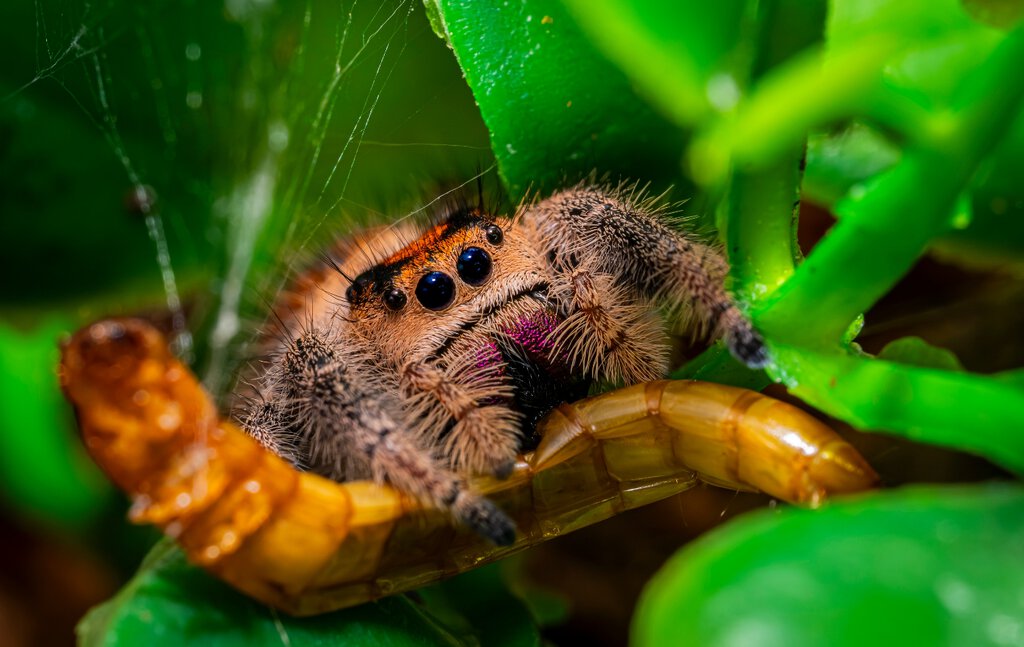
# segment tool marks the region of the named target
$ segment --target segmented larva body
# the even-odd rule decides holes
[[[539,446],[516,462],[507,478],[477,477],[466,484],[469,490],[490,499],[513,519],[518,530],[512,544],[499,548],[475,531],[451,524],[448,515],[390,487],[367,481],[340,483],[296,469],[217,414],[217,408],[188,369],[172,356],[161,334],[140,319],[105,320],[78,331],[62,350],[61,383],[76,411],[86,448],[111,479],[133,498],[132,521],[155,524],[177,540],[191,559],[251,596],[295,615],[312,615],[428,584],[618,513],[680,492],[703,480],[732,488],[762,490],[787,501],[816,504],[829,494],[862,490],[876,482],[875,473],[851,446],[812,417],[794,407],[750,391],[701,382],[657,381],[639,384],[557,408],[538,424]]]

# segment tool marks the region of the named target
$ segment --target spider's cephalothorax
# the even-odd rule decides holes
[[[638,382],[662,377],[667,368],[668,343],[663,314],[722,336],[735,356],[753,368],[766,362],[764,344],[724,289],[727,265],[720,252],[669,227],[654,204],[621,193],[581,186],[521,208],[513,218],[494,217],[477,208],[460,207],[424,231],[403,224],[342,243],[327,264],[304,275],[277,310],[284,328],[255,384],[260,394],[240,416],[246,429],[268,447],[299,466],[338,480],[373,477],[446,510],[499,545],[512,542],[516,529],[502,511],[466,488],[462,475],[473,472],[507,475],[519,452],[530,447],[534,422],[554,406],[583,396],[592,381]]]

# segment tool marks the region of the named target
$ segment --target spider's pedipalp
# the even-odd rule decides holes
[[[421,360],[407,362],[401,372],[401,387],[408,400],[411,421],[415,421],[420,436],[428,443],[441,443],[444,455],[455,469],[490,473],[500,476],[509,474],[516,459],[519,446],[519,416],[506,405],[512,394],[512,388],[503,382],[496,366],[474,367],[475,353],[471,351],[451,351],[443,371],[436,363]]]
[[[624,289],[615,284],[615,278],[609,274],[589,269],[594,263],[586,263],[568,273],[561,285],[555,284],[554,289],[570,313],[558,328],[555,338],[554,354],[559,357],[564,356],[574,368],[590,378],[632,383],[662,378],[668,367],[667,345],[660,321],[651,309],[635,302]]]
[[[596,270],[614,276],[617,284],[629,289],[640,299],[665,301],[679,316],[691,311],[698,328],[707,327],[724,338],[733,355],[752,368],[763,367],[769,360],[763,340],[740,311],[724,287],[728,265],[723,255],[713,247],[693,239],[667,226],[658,216],[642,209],[642,199],[637,207],[628,197],[584,186],[559,193],[528,208],[523,220],[535,230],[538,242],[555,272],[573,271],[584,257],[596,263]]]

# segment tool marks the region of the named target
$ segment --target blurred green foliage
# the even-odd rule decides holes
[[[273,297],[288,269],[334,233],[414,208],[417,198],[490,167],[492,158],[512,201],[602,172],[672,190],[689,214],[713,220],[733,262],[733,288],[768,339],[775,361],[765,374],[745,371],[717,346],[675,373],[759,388],[776,379],[809,403],[851,424],[974,452],[1018,472],[1024,468],[1024,390],[1019,371],[990,376],[966,372],[953,354],[912,339],[899,340],[872,358],[855,341],[866,311],[929,249],[964,265],[1020,267],[1024,242],[1024,158],[1023,7],[1004,0],[724,0],[714,3],[607,0],[426,0],[426,12],[415,2],[274,4],[250,0],[154,2],[55,0],[0,8],[8,54],[0,78],[0,148],[4,291],[0,294],[3,491],[13,506],[84,528],[108,495],[71,446],[67,413],[57,406],[52,347],[59,333],[101,315],[174,308],[178,291],[194,338],[193,365],[215,392],[229,387],[243,322]],[[728,644],[767,612],[781,637],[835,640],[828,627],[858,626],[868,616],[967,644],[998,643],[1020,624],[1020,573],[999,566],[1019,562],[1019,491],[966,488],[877,495],[826,511],[771,516],[722,530],[672,561],[646,596],[633,629],[638,641],[658,644],[668,635]],[[403,639],[478,641],[498,623],[516,645],[537,642],[533,622],[509,599],[504,619],[400,599],[307,621],[283,620],[237,596],[231,597],[163,546],[121,595],[82,625],[88,643],[132,643],[146,631],[217,633],[227,641],[275,639],[283,621],[294,638],[404,644]],[[1018,607],[1001,609],[982,595],[977,608],[1008,618],[996,633],[963,629],[939,598],[949,577],[1012,594]],[[796,244],[796,203],[802,194],[832,209],[840,221],[805,260]],[[862,567],[873,541],[897,543],[920,566],[895,597],[886,570]],[[928,530],[938,528],[987,547],[959,561]],[[828,610],[810,618],[806,601],[776,594],[808,581]],[[151,210],[125,202],[138,185],[150,185],[158,200]],[[152,604],[159,621],[139,625],[137,615]],[[478,587],[471,574],[449,585]]]

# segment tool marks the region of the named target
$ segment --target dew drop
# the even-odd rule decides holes
[[[740,96],[740,90],[734,78],[728,74],[719,74],[714,76],[708,81],[706,91],[708,99],[712,106],[721,111],[726,111],[732,109],[738,101]]]
[[[282,122],[275,122],[269,126],[268,139],[268,144],[271,151],[275,153],[281,153],[287,148],[289,141],[289,131],[287,126]]]
[[[986,630],[993,643],[1001,645],[1019,645],[1024,637],[1021,620],[1005,614],[996,614],[989,621],[986,626]]]
[[[943,578],[936,582],[935,588],[937,596],[948,610],[952,613],[963,613],[968,611],[974,606],[975,598],[972,588],[964,582],[953,578]]]

